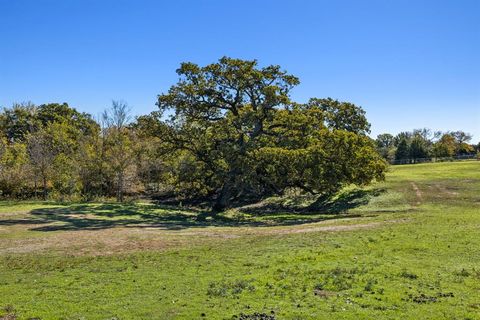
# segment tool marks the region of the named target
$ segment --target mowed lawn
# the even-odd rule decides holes
[[[396,166],[390,168],[386,181],[362,190],[347,190],[334,201],[317,205],[316,209],[301,207],[304,199],[276,200],[260,205],[231,210],[216,219],[198,219],[200,211],[142,203],[120,205],[104,203],[62,205],[53,203],[0,202],[0,319],[480,319],[480,161],[461,162]]]

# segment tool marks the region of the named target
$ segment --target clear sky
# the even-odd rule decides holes
[[[301,79],[301,84],[293,92],[292,97],[301,103],[311,97],[331,97],[356,103],[364,108],[372,125],[372,136],[385,132],[395,133],[421,127],[428,127],[435,130],[463,130],[474,134],[474,142],[480,141],[480,0],[405,0],[253,1],[225,1],[59,0],[0,0],[0,106],[9,107],[14,102],[31,101],[37,104],[52,102],[66,102],[80,110],[97,115],[115,99],[126,100],[137,115],[155,110],[156,95],[166,91],[178,79],[175,70],[183,60],[204,64],[210,63],[225,55],[236,58],[257,59],[261,65],[278,64]]]

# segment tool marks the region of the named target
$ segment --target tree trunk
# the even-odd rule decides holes
[[[38,196],[37,193],[37,176],[35,173],[34,180],[34,196],[36,200]]]
[[[43,200],[47,200],[47,181],[46,176],[43,176]]]
[[[234,191],[236,178],[240,172],[236,169],[231,169],[228,174],[225,182],[219,194],[213,207],[213,211],[216,212],[222,211],[229,206],[234,195]]]
[[[118,179],[117,196],[117,201],[119,202],[123,202],[123,183],[124,178],[123,176],[123,172],[120,172],[119,175]]]
[[[228,180],[223,186],[221,191],[213,207],[214,212],[219,212],[227,208],[230,203],[231,196],[232,192],[230,184]]]

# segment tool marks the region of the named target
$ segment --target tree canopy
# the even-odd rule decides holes
[[[312,99],[306,104],[292,102],[290,92],[299,82],[298,78],[285,72],[278,66],[259,67],[256,60],[248,61],[223,57],[219,62],[202,67],[192,63],[183,63],[177,71],[181,79],[166,93],[158,96],[158,105],[162,113],[168,115],[162,122],[166,144],[181,160],[175,170],[175,182],[190,193],[215,197],[215,208],[222,209],[232,201],[241,197],[260,197],[273,194],[281,194],[288,188],[298,188],[313,193],[333,194],[346,184],[364,184],[383,177],[385,164],[376,151],[373,142],[365,135],[370,129],[362,109],[353,104],[330,99]]]

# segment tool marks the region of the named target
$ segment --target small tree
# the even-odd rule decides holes
[[[134,158],[133,149],[133,136],[132,132],[127,126],[130,120],[130,109],[126,103],[119,101],[113,101],[111,109],[105,110],[102,116],[103,124],[103,132],[105,151],[106,157],[111,168],[114,173],[116,182],[116,197],[118,202],[123,202],[125,190],[127,183],[128,173],[131,173]]]
[[[451,134],[447,133],[442,135],[440,139],[434,144],[433,149],[433,155],[436,157],[451,157],[455,154],[456,148],[456,144],[455,139]]]
[[[0,137],[0,192],[2,196],[17,196],[24,188],[27,184],[30,172],[28,164],[28,157],[25,143],[8,143],[6,139]]]
[[[46,200],[48,195],[48,180],[52,173],[55,155],[55,151],[52,145],[52,140],[45,129],[41,127],[41,129],[28,135],[27,140],[28,153],[33,170],[34,176],[34,183],[36,187],[39,178],[41,182],[43,191],[43,199]]]
[[[419,159],[428,157],[428,153],[427,140],[422,136],[418,134],[416,134],[412,139],[411,144],[410,142],[409,154],[410,158],[415,162]]]
[[[463,131],[456,131],[449,133],[455,138],[456,144],[456,150],[455,150],[457,155],[468,154],[474,152],[474,148],[468,143],[472,140],[472,135]]]
[[[394,138],[391,134],[385,133],[377,136],[376,143],[378,152],[387,160],[392,160],[392,154],[394,158]]]
[[[395,155],[395,159],[400,161],[405,160],[409,158],[409,148],[408,143],[406,138],[402,138],[398,143]]]

